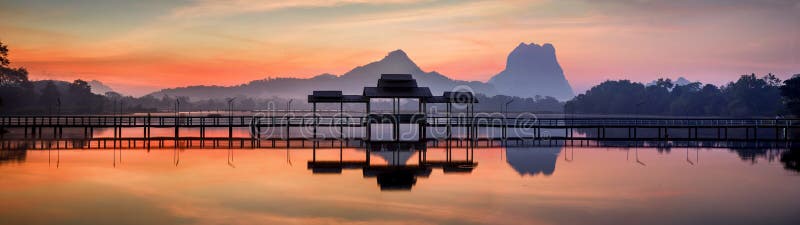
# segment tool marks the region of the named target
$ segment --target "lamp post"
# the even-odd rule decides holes
[[[176,98],[175,103],[175,117],[178,117],[179,114],[180,100],[179,98]]]
[[[504,118],[505,117],[507,117],[509,103],[510,105],[513,101],[514,103],[514,99],[512,99],[508,101],[505,104]]]
[[[290,121],[289,114],[291,110],[291,104],[293,100],[294,99],[289,99],[289,100],[287,103],[287,107],[286,112],[284,115],[284,117],[286,121],[285,134],[287,149],[287,161],[288,159],[288,149],[290,145]],[[289,162],[291,166],[291,162],[289,160]]]
[[[229,117],[232,117],[232,107],[233,101],[237,98],[235,97],[231,98],[228,98],[227,101],[228,107]]]
[[[505,110],[503,114],[503,145],[505,145],[507,141],[507,133],[508,125],[506,121],[508,117],[508,106],[514,101],[513,97],[512,99],[506,102],[505,105]]]

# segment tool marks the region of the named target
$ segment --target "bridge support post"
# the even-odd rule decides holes
[[[662,139],[662,130],[663,128],[661,127],[656,128],[658,129],[657,135],[657,139]]]
[[[789,130],[789,122],[787,121],[785,122],[784,133],[784,140],[788,140],[786,141],[790,140],[788,139],[789,135],[788,136]]]
[[[749,135],[750,137],[749,132],[750,131],[749,127],[745,127],[746,134],[745,136],[745,140],[749,140]]]
[[[724,139],[727,140],[728,140],[728,127],[724,127],[723,132],[724,130]]]
[[[178,117],[175,117],[174,120],[174,138],[177,139],[179,138],[179,126]]]
[[[451,103],[448,102],[446,107],[447,121],[446,127],[447,139],[447,144],[448,148],[450,146],[451,136]],[[505,141],[505,126],[504,124],[503,131],[504,139]]]
[[[601,138],[604,139],[606,138],[606,131],[605,127],[602,127],[601,130],[602,134]]]
[[[600,127],[597,127],[596,130],[596,138],[594,138],[599,140],[600,138],[600,134],[601,130]],[[660,132],[660,129],[659,130]]]
[[[776,119],[773,124],[774,124],[775,134],[775,141],[781,140],[780,139],[780,133],[779,129],[778,122]]]
[[[627,135],[628,139],[631,139],[632,135],[631,128],[629,128],[631,127],[627,128]]]
[[[754,140],[758,140],[758,127],[757,125],[753,127],[753,130]]]

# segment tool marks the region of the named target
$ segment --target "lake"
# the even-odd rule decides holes
[[[423,158],[415,151],[374,151],[369,154],[369,163],[365,163],[367,152],[362,149],[233,149],[73,150],[0,150],[0,224],[800,224],[800,192],[799,151],[775,149],[672,148],[549,147],[476,148],[471,155],[465,149],[428,149]]]

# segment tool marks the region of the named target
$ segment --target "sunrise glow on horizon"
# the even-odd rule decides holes
[[[465,1],[397,0],[368,1],[352,0],[309,0],[286,2],[241,0],[233,1],[103,1],[81,4],[58,1],[19,1],[1,0],[0,5],[0,41],[9,46],[12,65],[28,68],[32,80],[52,79],[65,80],[81,79],[101,81],[125,94],[142,95],[163,88],[192,85],[235,85],[270,77],[311,77],[325,73],[340,75],[354,68],[380,59],[392,50],[403,49],[424,71],[437,71],[453,79],[485,81],[502,70],[509,52],[520,43],[552,43],[569,82],[580,93],[606,79],[628,79],[645,82],[661,77],[685,77],[690,80],[718,84],[734,80],[741,74],[776,74],[783,80],[800,71],[800,2],[788,0],[754,2],[738,1],[721,3],[713,0],[656,2],[627,0],[605,1]]]

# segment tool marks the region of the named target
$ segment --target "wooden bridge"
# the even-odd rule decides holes
[[[49,116],[39,115],[35,116],[0,116],[0,127],[6,130],[2,135],[2,141],[42,140],[70,140],[90,145],[109,147],[106,142],[117,140],[149,146],[151,142],[165,146],[164,142],[199,142],[196,146],[245,146],[259,147],[268,146],[277,147],[282,140],[287,147],[294,142],[296,147],[303,147],[306,142],[316,141],[321,142],[367,142],[365,135],[347,134],[343,131],[333,135],[317,135],[317,130],[326,127],[333,131],[349,128],[363,134],[370,125],[369,116],[318,115],[300,116],[144,116],[135,115],[117,116],[95,115],[91,116],[71,115]],[[472,145],[492,146],[501,143],[530,140],[584,140],[607,141],[721,141],[796,142],[800,129],[800,120],[794,119],[717,118],[713,119],[687,118],[583,118],[577,117],[543,118],[527,117],[505,118],[501,116],[477,116],[469,117],[464,114],[439,116],[427,116],[413,125],[417,127],[416,135],[424,135],[417,140],[427,144],[454,141],[458,143],[466,142]],[[113,137],[97,137],[95,129],[113,129]],[[208,136],[206,129],[227,130],[227,135]],[[299,129],[313,130],[313,132],[293,136],[289,129]],[[152,136],[151,129],[168,130],[168,135]],[[264,132],[269,129],[282,132]],[[64,136],[65,130],[72,135]],[[123,135],[123,127],[127,133]]]

